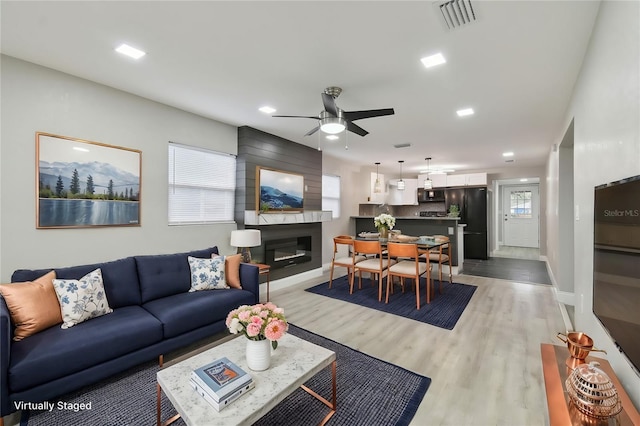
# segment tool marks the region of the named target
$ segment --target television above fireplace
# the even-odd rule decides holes
[[[628,359],[638,372],[640,372],[640,176],[636,176],[596,187],[594,195],[594,247],[593,270],[593,312],[606,330],[619,349]]]
[[[256,169],[256,176],[258,180],[256,195],[257,201],[257,210],[264,212],[275,211],[302,211],[304,202],[304,176],[299,174],[271,169],[258,166]]]

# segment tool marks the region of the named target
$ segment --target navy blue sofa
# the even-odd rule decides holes
[[[13,341],[13,325],[4,299],[0,295],[0,417],[16,411],[14,402],[22,401],[35,402],[47,401],[103,379],[171,351],[185,346],[224,330],[227,313],[240,305],[259,303],[259,274],[256,265],[240,264],[240,278],[242,289],[215,290],[190,292],[190,270],[187,257],[210,258],[212,253],[219,253],[216,246],[207,249],[177,254],[136,256],[103,263],[54,269],[58,279],[78,279],[97,268],[101,268],[105,290],[112,313],[86,321],[67,329],[54,326],[19,341]],[[12,276],[12,282],[33,281],[52,269],[36,270],[16,270]]]

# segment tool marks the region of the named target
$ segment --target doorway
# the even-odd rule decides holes
[[[502,197],[502,209],[501,213],[503,233],[502,241],[504,246],[518,248],[530,248],[539,249],[539,185],[507,185],[503,186]]]

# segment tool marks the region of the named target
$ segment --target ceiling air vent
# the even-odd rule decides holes
[[[476,14],[470,0],[451,0],[447,1],[438,1],[433,4],[438,8],[447,28],[450,30],[456,29],[467,25],[476,21]]]
[[[411,143],[404,143],[400,144],[393,144],[394,148],[406,148],[411,146]]]

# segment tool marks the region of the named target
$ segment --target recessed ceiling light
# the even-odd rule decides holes
[[[512,152],[505,152],[501,155],[504,157],[510,157],[514,156],[514,153]]]
[[[338,140],[339,138],[340,137],[334,134],[331,134],[326,136],[326,139],[331,140]]]
[[[82,152],[89,152],[89,149],[84,148],[80,147],[76,147],[78,146],[72,148],[74,149],[74,150]]]
[[[462,109],[457,111],[457,115],[461,117],[465,116],[472,115],[474,114],[474,110],[471,108],[465,108],[467,109]]]
[[[138,59],[147,54],[146,53],[146,52],[140,50],[126,44],[122,44],[114,50],[118,52],[128,56],[135,59]]]
[[[428,68],[445,63],[446,63],[446,59],[444,57],[441,53],[438,53],[433,55],[422,58],[421,61],[426,68]]]
[[[260,111],[267,114],[271,114],[277,111],[276,110],[276,109],[269,106],[264,106],[260,108],[259,107],[259,112]]]
[[[529,180],[527,178],[524,178],[520,179],[520,182],[526,182]]]

